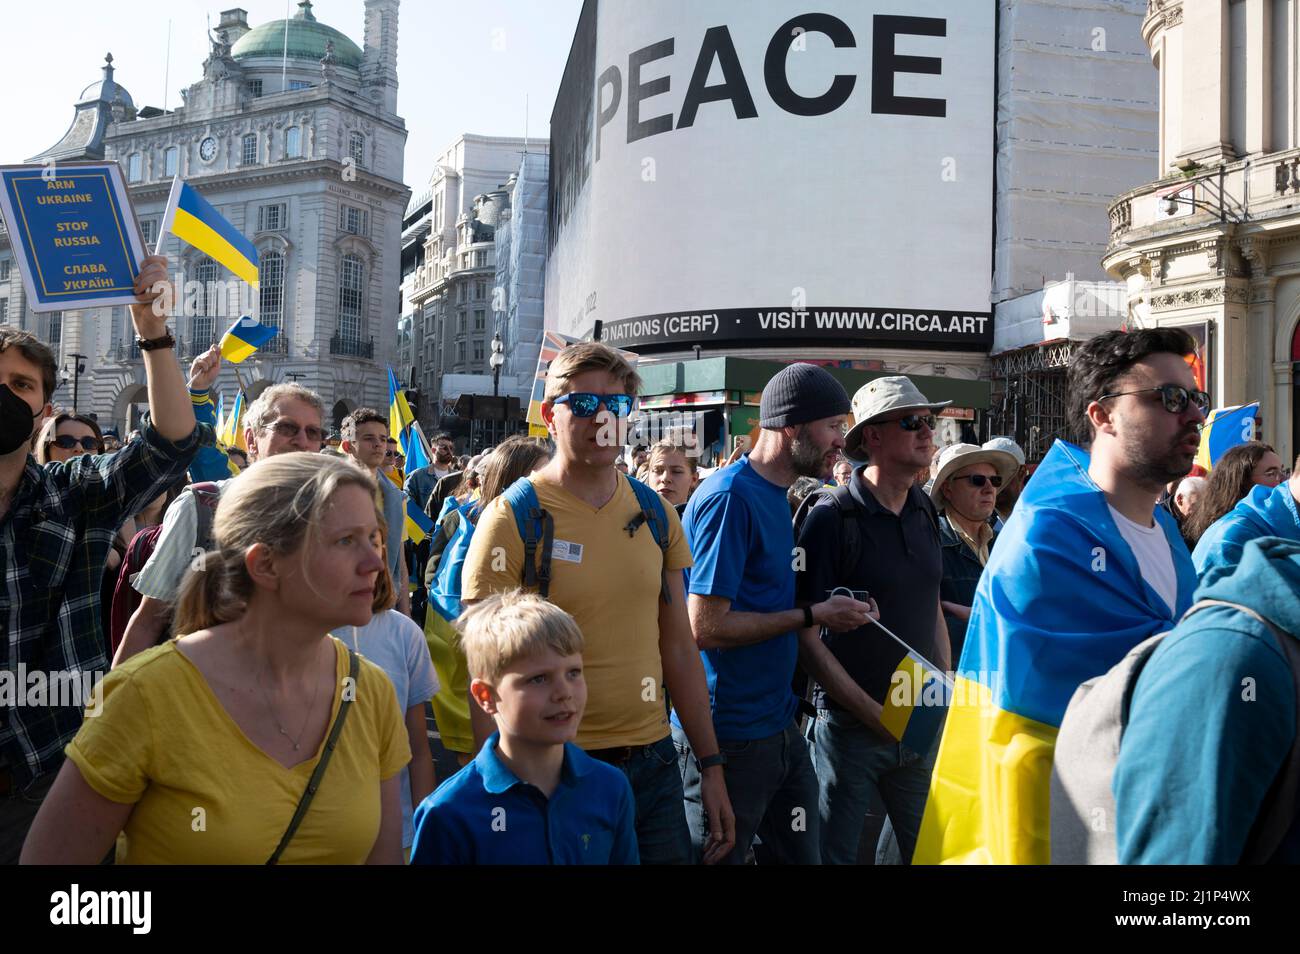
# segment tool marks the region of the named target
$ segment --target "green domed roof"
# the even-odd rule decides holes
[[[291,58],[308,59],[317,62],[325,55],[327,41],[333,41],[335,59],[338,66],[360,69],[362,59],[362,51],[355,42],[339,31],[316,20],[312,14],[310,2],[301,2],[298,14],[291,19],[271,21],[258,26],[242,36],[232,47],[231,54],[236,61],[250,57],[265,56],[281,57],[286,51],[286,23],[287,27],[287,56]]]

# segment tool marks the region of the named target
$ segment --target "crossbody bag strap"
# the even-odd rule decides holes
[[[266,864],[275,865],[292,839],[306,814],[323,777],[343,728],[349,708],[355,693],[346,691],[351,686],[354,691],[361,658],[348,646],[349,664],[349,682],[343,693],[338,712],[332,726],[319,761],[296,808],[295,812],[278,845]]]

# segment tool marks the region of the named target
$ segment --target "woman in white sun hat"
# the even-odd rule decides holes
[[[930,491],[931,497],[940,514],[939,526],[943,557],[943,574],[940,596],[951,642],[953,664],[959,663],[976,586],[997,535],[989,522],[994,510],[999,489],[1016,475],[1019,465],[1015,457],[1006,451],[962,443],[945,448],[938,460],[938,470]]]

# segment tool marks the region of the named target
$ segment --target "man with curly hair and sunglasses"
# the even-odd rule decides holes
[[[1106,672],[1147,637],[1171,629],[1191,604],[1197,576],[1173,516],[1157,505],[1164,485],[1192,470],[1209,396],[1198,389],[1188,357],[1196,352],[1192,338],[1179,328],[1107,332],[1090,340],[1075,353],[1069,371],[1069,420],[1079,444],[1058,440],[1027,484],[979,580],[916,851],[916,862],[1047,863],[1056,853],[1057,813],[1075,809],[1088,829],[1115,820],[1087,818],[1091,806],[1070,806],[1048,796],[1056,741],[1066,707],[1079,684]]]
[[[703,801],[714,824],[702,858],[709,863],[728,855],[735,840],[733,815],[715,741],[704,670],[692,636],[682,572],[693,560],[675,508],[660,499],[656,518],[668,545],[660,547],[632,484],[615,466],[625,444],[628,418],[640,387],[640,377],[617,349],[588,341],[565,348],[547,368],[542,415],[557,450],[548,465],[526,478],[549,528],[534,560],[538,581],[546,580],[546,597],[574,617],[583,635],[588,701],[575,741],[588,755],[618,767],[630,781],[636,803],[636,831],[640,858],[643,864],[689,864],[696,859],[686,815],[677,749],[670,733],[665,688],[692,744],[704,759]],[[480,517],[463,568],[461,599],[466,605],[529,583],[520,526],[508,490],[490,503]],[[475,701],[469,705],[477,748],[496,728]]]

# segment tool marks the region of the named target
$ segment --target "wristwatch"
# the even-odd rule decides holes
[[[697,759],[697,766],[701,773],[707,769],[716,766],[724,766],[727,762],[726,754],[720,751],[719,752],[703,758]]]
[[[164,333],[161,337],[150,339],[144,339],[137,336],[135,342],[138,348],[143,351],[149,351],[174,347],[176,343],[175,339],[168,328],[164,325]]]

